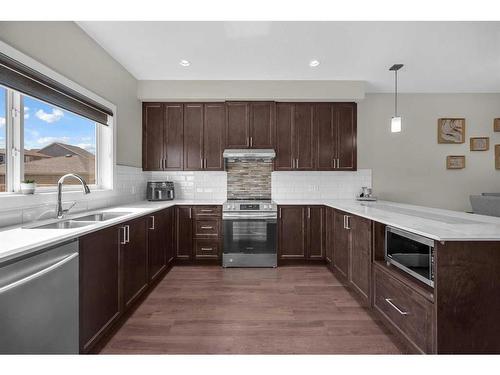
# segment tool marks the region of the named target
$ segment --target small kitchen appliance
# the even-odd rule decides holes
[[[172,200],[175,198],[174,187],[174,183],[169,181],[151,181],[147,183],[147,201],[161,201]]]

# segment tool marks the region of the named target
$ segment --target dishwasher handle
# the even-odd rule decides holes
[[[75,252],[66,257],[50,266],[43,269],[21,279],[4,286],[0,288],[0,294],[4,293],[14,288],[22,285],[41,277],[46,274],[51,272],[61,267],[79,255],[77,252]]]

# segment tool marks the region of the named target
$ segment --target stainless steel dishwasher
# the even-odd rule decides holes
[[[0,353],[9,354],[77,354],[79,349],[79,326],[78,241],[71,242],[34,253],[20,259],[0,264]]]

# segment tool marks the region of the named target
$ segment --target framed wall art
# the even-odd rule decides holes
[[[495,169],[500,170],[500,144],[496,144],[498,145],[495,145]]]
[[[494,132],[500,132],[500,118],[495,118],[494,121]]]
[[[438,144],[460,144],[465,142],[465,118],[439,118],[438,121]]]
[[[470,140],[470,150],[473,151],[485,151],[489,150],[489,137],[471,137]]]
[[[464,169],[465,167],[465,156],[463,155],[451,155],[446,157],[446,168],[449,169]]]

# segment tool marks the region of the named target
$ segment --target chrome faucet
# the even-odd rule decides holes
[[[57,216],[58,220],[63,218],[65,213],[66,213],[73,207],[76,202],[69,208],[65,210],[63,210],[62,205],[62,189],[64,180],[68,177],[72,177],[77,179],[82,184],[83,188],[84,194],[89,194],[90,190],[87,184],[84,179],[80,176],[76,174],[71,174],[71,173],[63,176],[59,179],[58,184],[57,210]]]

